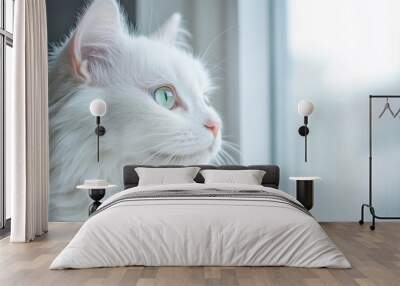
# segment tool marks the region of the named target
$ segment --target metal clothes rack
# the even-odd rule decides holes
[[[368,207],[372,216],[372,224],[370,227],[371,230],[375,230],[375,219],[390,220],[395,220],[400,219],[400,217],[385,217],[377,215],[373,206],[372,197],[372,130],[373,132],[372,125],[372,121],[373,123],[372,116],[373,118],[372,111],[372,104],[374,99],[383,99],[396,98],[400,98],[400,95],[370,95],[369,98],[369,204],[362,204],[361,209],[361,219],[358,221],[361,226],[364,222],[364,207]]]

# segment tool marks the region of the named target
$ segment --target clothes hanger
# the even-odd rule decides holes
[[[400,107],[396,113],[395,113],[394,117],[396,118],[400,113]]]
[[[383,116],[387,109],[389,111],[391,115],[395,118],[398,114],[400,112],[400,108],[399,111],[396,112],[396,115],[395,115],[390,106],[388,98],[386,98],[386,103],[384,108],[382,112],[380,113],[379,118],[381,118]]]
[[[400,107],[395,114],[394,117],[395,119],[400,113]]]

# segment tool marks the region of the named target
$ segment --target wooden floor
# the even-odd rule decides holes
[[[91,269],[85,270],[48,270],[48,266],[54,258],[58,254],[81,226],[77,223],[51,223],[49,233],[44,237],[32,243],[26,244],[10,244],[7,238],[0,241],[0,286],[35,285],[66,285],[70,286],[79,285],[138,285],[142,286],[163,285],[171,286],[188,285],[225,285],[229,286],[240,285],[291,285],[380,285],[385,286],[400,285],[400,223],[382,223],[378,224],[375,232],[371,232],[366,225],[360,226],[356,223],[330,223],[322,224],[324,228],[351,262],[354,268],[348,270],[332,269],[311,269],[280,267],[134,267]]]

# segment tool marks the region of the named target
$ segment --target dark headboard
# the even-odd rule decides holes
[[[251,165],[247,166],[235,165],[191,165],[199,167],[203,170],[204,169],[234,170],[239,170],[254,169],[267,171],[263,178],[262,183],[263,186],[270,187],[278,189],[279,185],[279,180],[280,174],[279,167],[275,165]],[[123,172],[124,189],[135,187],[138,185],[139,178],[134,168],[141,167],[149,167],[147,168],[155,167],[159,167],[178,168],[183,166],[170,165],[166,166],[159,166],[137,165],[128,165],[124,167]],[[204,179],[200,173],[193,179],[198,183],[204,183]]]

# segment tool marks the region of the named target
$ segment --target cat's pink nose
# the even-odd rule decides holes
[[[218,123],[209,121],[205,123],[204,126],[205,127],[209,130],[211,131],[214,136],[217,136],[218,132],[219,132],[220,126]]]

